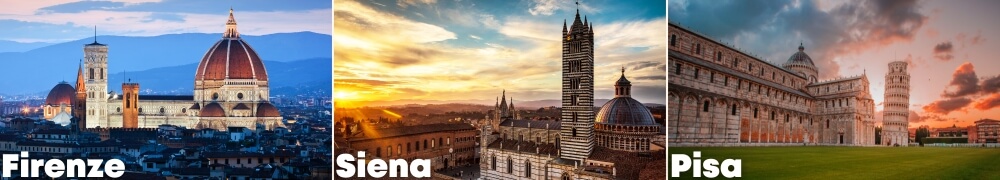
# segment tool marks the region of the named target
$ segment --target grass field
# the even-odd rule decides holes
[[[934,147],[763,147],[691,147],[673,148],[669,148],[669,154],[686,154],[690,157],[695,150],[702,152],[701,159],[713,158],[721,161],[725,159],[742,159],[742,177],[749,179],[834,179],[838,180],[849,179],[1000,179],[1000,149],[992,148],[956,148]],[[681,177],[692,177],[691,171],[681,173]],[[717,179],[726,179],[720,175]]]

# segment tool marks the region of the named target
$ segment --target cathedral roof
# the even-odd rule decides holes
[[[65,82],[61,82],[53,87],[48,94],[45,101],[45,105],[49,105],[58,106],[61,104],[71,105],[73,100],[76,95],[76,90],[72,86]]]
[[[270,104],[271,103],[266,103],[262,102],[257,105],[257,108],[256,117],[281,117],[280,113],[277,108]]]
[[[798,48],[799,51],[795,53],[790,57],[786,63],[787,64],[796,63],[800,63],[808,65],[815,67],[815,65],[812,60],[804,51],[804,46],[800,44]]]
[[[616,97],[604,104],[601,108],[596,117],[596,123],[626,125],[657,125],[654,120],[650,111],[641,103],[630,97]]]
[[[205,107],[201,110],[200,117],[225,117],[226,115],[224,110],[220,104],[216,103],[212,102],[204,106]]]
[[[232,16],[232,11],[230,11],[230,19],[227,23],[227,29],[223,38],[216,42],[206,53],[199,64],[195,77],[195,81],[204,80],[247,79],[254,79],[262,81],[267,81],[268,77],[262,61],[254,49],[240,37],[236,29],[236,23]]]

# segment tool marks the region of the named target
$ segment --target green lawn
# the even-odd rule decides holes
[[[722,161],[726,159],[742,159],[742,177],[750,179],[914,179],[1000,179],[1000,149],[992,148],[955,148],[933,147],[806,147],[685,147],[681,148],[669,148],[668,154],[686,154],[693,157],[691,152],[697,150],[702,152],[701,159],[713,158]],[[691,177],[691,171],[681,173],[681,177]],[[726,179],[720,174],[716,179]]]

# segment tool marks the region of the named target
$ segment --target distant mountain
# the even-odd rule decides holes
[[[54,43],[36,42],[30,43],[26,43],[11,41],[0,40],[0,53],[7,52],[22,52],[42,47],[50,45]]]
[[[280,89],[282,92],[293,91],[289,93],[294,93],[298,90],[307,91],[329,91],[331,82],[332,62],[331,58],[313,58],[309,59],[285,62],[271,61],[263,61],[269,77],[269,84],[273,91]],[[140,88],[144,93],[153,94],[192,94],[193,92],[195,70],[197,69],[198,63],[184,64],[186,65],[157,68],[141,71],[131,71],[123,73],[118,73],[108,74],[109,90],[119,92],[121,83],[125,80],[129,80],[140,83]],[[325,86],[321,85],[325,82]]]
[[[109,81],[114,82],[115,74],[125,71],[128,75],[135,71],[136,78],[142,77],[138,71],[151,70],[155,68],[167,68],[198,63],[210,47],[221,38],[221,34],[188,33],[143,37],[103,36],[96,37],[98,42],[109,46]],[[0,93],[13,94],[46,91],[60,81],[75,81],[77,67],[83,56],[83,45],[94,42],[93,37],[79,40],[51,45],[22,52],[5,52],[0,54],[0,77]],[[332,55],[331,35],[309,32],[298,32],[294,33],[282,33],[259,36],[242,36],[258,53],[267,62],[268,70],[280,64],[270,62],[285,62],[313,58],[325,58],[328,62]],[[185,84],[192,86],[194,67],[187,68],[177,67],[180,72],[161,70],[160,73],[170,73],[186,74],[186,76],[172,75],[161,75],[165,77],[177,77],[183,79]],[[152,78],[142,78],[146,81],[154,81],[149,84],[154,88],[157,83]],[[287,68],[277,68],[274,72],[281,71]],[[331,65],[321,66],[330,70]],[[287,79],[295,81],[294,76]]]

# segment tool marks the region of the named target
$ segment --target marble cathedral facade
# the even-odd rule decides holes
[[[668,29],[668,123],[667,140],[674,146],[718,146],[744,144],[781,145],[823,144],[830,145],[873,145],[875,141],[874,103],[869,90],[869,82],[866,74],[823,81],[817,81],[819,71],[802,46],[781,66],[772,64],[686,28],[670,23]]]

